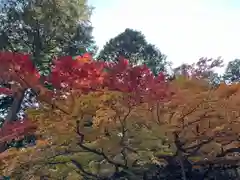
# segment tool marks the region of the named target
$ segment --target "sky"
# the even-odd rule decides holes
[[[220,56],[224,59],[225,64],[230,61],[240,57],[240,0],[149,0],[145,1],[135,0],[89,0],[89,3],[95,7],[91,20],[94,28],[93,34],[99,48],[102,48],[105,43],[111,38],[116,36],[127,28],[130,28],[141,31],[146,37],[147,41],[157,46],[161,52],[167,55],[167,60],[173,62],[173,66],[177,66],[183,63],[194,63],[201,57],[216,58]]]

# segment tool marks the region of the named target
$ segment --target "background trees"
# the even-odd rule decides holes
[[[50,61],[53,57],[61,55],[78,55],[81,51],[85,52],[87,47],[91,47],[95,44],[91,35],[92,28],[89,20],[92,8],[87,5],[87,1],[83,0],[76,0],[66,1],[58,0],[34,1],[24,0],[20,1],[10,0],[6,0],[1,5],[1,28],[0,26],[1,34],[1,50],[10,50],[14,52],[25,52],[31,54],[35,63],[40,66],[42,71],[47,71]],[[87,49],[94,51],[95,46],[93,49]]]
[[[97,58],[98,59],[106,61],[117,61],[119,56],[122,56],[128,59],[131,64],[135,65],[146,64],[152,71],[155,75],[162,71],[166,71],[166,67],[168,64],[166,60],[166,56],[162,53],[161,53],[159,49],[153,45],[148,43],[145,38],[143,34],[139,31],[134,30],[130,29],[126,29],[125,31],[113,38],[109,40],[100,52]]]
[[[239,75],[240,71],[239,66],[240,68],[239,64],[240,66],[240,61],[239,59],[235,59],[235,60],[229,62],[226,68],[225,72],[223,76],[224,80],[230,83],[239,82],[239,77],[240,77]]]
[[[173,71],[174,72],[173,79],[177,77],[183,77],[201,79],[209,82],[210,85],[214,87],[218,86],[221,82],[222,80],[221,76],[217,73],[215,72],[216,68],[220,68],[223,67],[223,61],[220,57],[216,59],[209,58],[211,59],[205,58],[201,58],[195,63],[188,65],[190,64],[183,64],[178,67],[174,68]]]

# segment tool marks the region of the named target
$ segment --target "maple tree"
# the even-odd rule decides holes
[[[194,78],[192,79],[184,78],[186,79],[177,80],[173,81],[171,86],[175,89],[175,95],[171,97],[171,101],[155,110],[159,112],[160,122],[156,121],[155,126],[159,126],[156,130],[157,132],[161,128],[167,139],[165,143],[171,145],[171,149],[174,154],[166,156],[158,153],[156,156],[167,161],[171,165],[179,164],[182,169],[188,168],[188,173],[192,172],[195,165],[199,164],[203,165],[212,164],[216,161],[223,165],[229,164],[236,165],[240,158],[236,157],[233,159],[229,158],[230,154],[232,157],[235,153],[239,153],[239,125],[238,96],[239,85],[235,85],[229,86],[225,84],[222,84],[216,89],[209,88],[209,85],[206,81]],[[182,171],[182,177],[186,177],[192,174],[185,174],[185,171]],[[232,164],[227,160],[232,159]],[[203,175],[207,177],[207,173]]]
[[[122,176],[133,178],[141,178],[150,172],[150,168],[145,168],[147,164],[167,164],[168,176],[176,175],[179,168],[181,174],[174,179],[193,175],[194,168],[198,165],[202,166],[222,159],[229,160],[228,155],[239,151],[239,132],[238,128],[239,122],[238,98],[239,94],[239,85],[230,85],[222,84],[216,88],[210,88],[208,82],[201,78],[195,77],[187,78],[183,76],[168,83],[161,72],[156,78],[146,66],[131,66],[126,59],[120,58],[119,63],[108,63],[94,60],[87,54],[73,58],[69,56],[55,59],[50,76],[46,77],[40,77],[27,55],[7,53],[2,53],[0,60],[3,64],[0,77],[2,81],[13,81],[11,89],[1,88],[1,92],[13,95],[14,101],[1,132],[9,132],[1,136],[1,142],[21,138],[26,135],[34,132],[37,138],[36,146],[28,147],[21,151],[10,149],[0,154],[1,160],[1,173],[12,177],[23,178],[29,177],[58,179],[65,177],[72,179],[77,179],[86,177],[94,179],[100,179],[108,177],[115,178]],[[30,108],[26,111],[27,115],[23,121],[14,121],[23,95],[27,88],[31,88],[35,93],[40,104],[38,109]],[[157,168],[151,177],[157,177],[165,172]],[[45,84],[50,84],[52,89],[45,88]],[[237,157],[230,162],[239,161]],[[176,172],[170,170],[175,168]]]
[[[10,141],[17,137],[21,134],[26,132],[34,130],[36,127],[29,122],[28,121],[24,121],[20,123],[18,122],[14,122],[17,118],[17,114],[20,108],[22,100],[23,100],[25,92],[28,88],[28,84],[30,81],[32,86],[37,85],[37,80],[39,79],[39,75],[28,56],[26,55],[7,53],[1,53],[0,57],[1,61],[0,74],[1,80],[0,78],[1,84],[11,82],[11,89],[5,88],[1,88],[1,93],[13,94],[11,95],[15,97],[11,108],[8,114],[1,130],[1,137],[5,137],[1,141],[1,148],[5,149],[5,143]]]
[[[121,59],[118,64],[93,61],[87,54],[76,58],[75,60],[71,57],[63,57],[55,60],[52,68],[52,72],[50,76],[43,79],[40,78],[37,72],[31,64],[30,60],[26,55],[12,54],[7,54],[2,60],[5,64],[5,69],[1,72],[8,72],[9,77],[6,73],[2,76],[5,81],[14,80],[17,87],[12,91],[17,93],[24,92],[26,88],[30,88],[37,93],[37,98],[42,105],[40,109],[31,111],[28,115],[29,119],[34,122],[37,127],[36,135],[46,140],[42,152],[42,156],[38,156],[40,152],[28,148],[27,152],[23,153],[18,152],[16,157],[19,167],[23,168],[24,163],[29,163],[29,157],[31,157],[31,163],[38,161],[43,163],[46,157],[53,156],[62,151],[69,151],[70,153],[76,149],[76,154],[83,153],[80,149],[91,150],[81,143],[79,143],[79,138],[76,138],[76,122],[84,123],[82,119],[79,122],[79,118],[87,115],[94,118],[93,122],[95,126],[91,130],[97,132],[95,137],[91,131],[91,137],[95,143],[100,136],[102,141],[106,141],[101,134],[105,134],[107,129],[107,123],[113,129],[119,127],[119,124],[115,122],[109,123],[106,122],[107,117],[102,117],[102,112],[111,111],[110,106],[112,102],[122,102],[122,106],[129,109],[129,106],[136,106],[146,101],[161,100],[166,96],[166,86],[164,78],[162,74],[155,78],[146,67],[133,67],[128,64],[127,60]],[[49,90],[43,86],[42,81],[49,83],[54,87],[54,90]],[[79,168],[76,160],[72,160],[68,158],[70,162]],[[101,152],[93,152],[97,155],[106,158]],[[84,126],[79,126],[83,128],[81,132],[85,130]],[[18,59],[23,62],[18,64]],[[128,167],[121,164],[120,167]],[[80,148],[73,148],[79,145]],[[34,74],[29,77],[29,73]],[[115,116],[120,116],[118,112]],[[13,157],[9,154],[8,158]],[[102,128],[98,127],[103,124]],[[19,103],[21,101],[17,98]],[[77,131],[79,136],[81,134]],[[86,137],[89,135],[87,132]]]

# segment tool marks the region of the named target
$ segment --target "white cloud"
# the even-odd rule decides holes
[[[222,56],[225,60],[227,62],[236,58],[240,58],[240,49],[239,45],[240,39],[240,26],[239,22],[240,16],[240,11],[229,3],[231,1],[223,0],[169,0],[150,0],[146,1],[132,0],[111,0],[111,4],[106,3],[106,4],[97,5],[95,13],[92,18],[94,28],[94,35],[99,46],[102,47],[105,43],[107,41],[121,32],[126,28],[131,28],[139,30],[143,32],[149,42],[158,46],[162,52],[168,56],[168,60],[173,61],[174,65],[179,65],[184,62],[190,63],[196,61],[203,56],[216,58],[214,57]]]

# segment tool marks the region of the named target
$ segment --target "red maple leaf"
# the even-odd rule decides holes
[[[2,87],[0,87],[0,94],[11,95],[13,94],[11,93],[13,93],[11,89]]]

